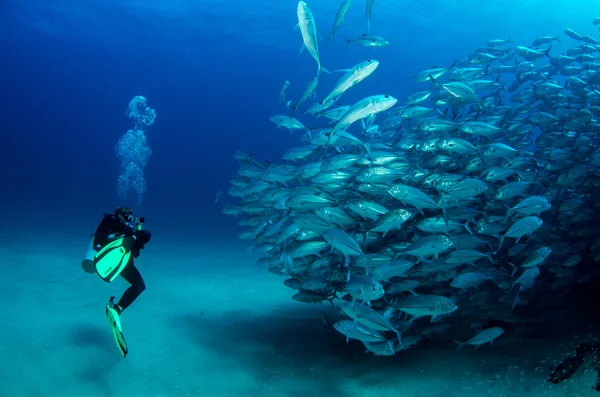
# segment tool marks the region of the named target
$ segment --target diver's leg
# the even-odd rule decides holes
[[[146,288],[145,283],[139,271],[134,264],[133,260],[132,258],[125,268],[121,273],[121,276],[132,285],[126,290],[121,298],[117,304],[121,312],[134,302],[137,298]]]

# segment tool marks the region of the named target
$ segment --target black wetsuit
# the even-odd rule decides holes
[[[131,285],[124,293],[117,304],[124,311],[146,288],[145,283],[139,271],[134,264],[134,258],[138,257],[145,244],[149,242],[151,238],[151,233],[145,230],[135,231],[115,215],[111,214],[105,214],[103,219],[98,226],[95,233],[94,244],[95,249],[98,250],[114,240],[115,235],[135,236],[135,239],[132,251],[132,256],[120,275]]]

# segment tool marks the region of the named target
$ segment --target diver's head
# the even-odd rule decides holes
[[[126,207],[118,207],[118,208],[114,210],[114,214],[125,223],[129,223],[133,222],[134,219],[132,210]]]

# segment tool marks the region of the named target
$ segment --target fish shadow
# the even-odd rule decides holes
[[[393,356],[375,356],[371,354],[365,354],[365,347],[361,342],[352,340],[347,344],[344,337],[330,326],[324,326],[319,319],[319,311],[312,307],[304,309],[276,310],[260,315],[252,314],[242,311],[209,318],[200,313],[185,314],[177,318],[178,325],[182,325],[191,340],[205,349],[213,349],[218,355],[232,360],[236,365],[252,371],[255,378],[265,381],[291,376],[302,377],[302,385],[309,385],[317,395],[344,396],[341,385],[344,379],[350,378],[364,386],[379,386],[393,384],[399,380],[389,376],[392,371],[401,374],[403,369],[407,369],[423,360],[423,350],[416,349],[399,352]],[[290,391],[305,397],[306,390]]]

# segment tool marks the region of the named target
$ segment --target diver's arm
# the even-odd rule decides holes
[[[109,225],[110,233],[121,234],[125,235],[126,237],[130,237],[134,235],[134,230],[129,226],[116,217],[110,215],[107,220]]]
[[[113,215],[105,214],[104,217],[96,229],[95,236],[95,245],[102,245],[106,244],[109,239],[108,235],[115,234],[121,234],[129,237],[134,235],[134,231],[129,227],[118,219]]]

